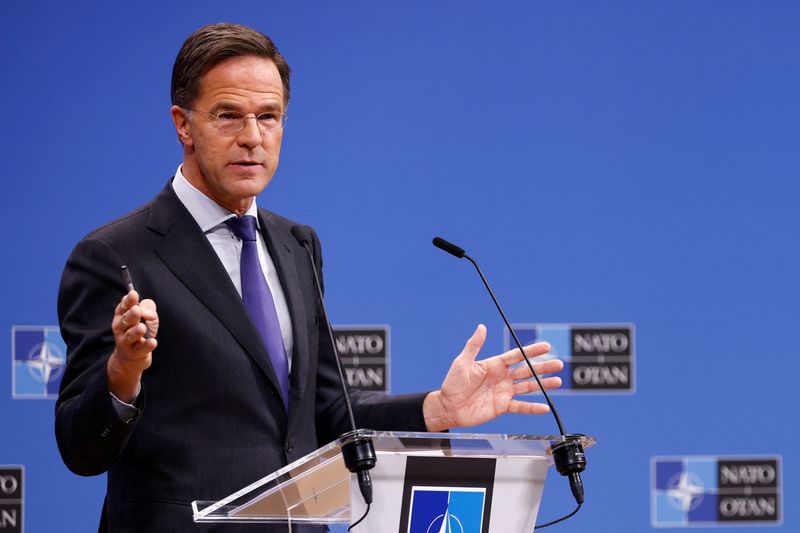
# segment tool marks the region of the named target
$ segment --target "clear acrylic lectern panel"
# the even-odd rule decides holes
[[[351,474],[344,465],[341,453],[342,446],[360,437],[372,438],[379,461],[385,455],[426,455],[448,457],[545,458],[552,464],[551,446],[563,441],[560,436],[504,435],[490,434],[387,432],[367,430],[358,430],[344,435],[333,442],[217,502],[197,501],[192,503],[195,522],[252,522],[324,524],[346,524],[350,518],[350,488]],[[582,438],[584,449],[595,443],[595,438],[586,436]]]

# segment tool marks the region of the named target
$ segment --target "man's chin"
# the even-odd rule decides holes
[[[264,175],[263,170],[260,174],[249,176],[236,176],[235,183],[231,188],[231,192],[235,195],[241,198],[251,198],[256,196],[262,192],[270,182],[270,178]]]

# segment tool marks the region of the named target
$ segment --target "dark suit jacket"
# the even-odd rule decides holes
[[[208,240],[168,185],[151,203],[89,234],[75,248],[65,267],[57,303],[62,334],[68,347],[68,359],[56,408],[56,437],[64,462],[75,473],[88,476],[109,472],[105,512],[109,531],[183,531],[238,530],[239,525],[216,529],[192,524],[189,503],[194,500],[217,500],[299,458],[348,430],[330,343],[322,323],[308,257],[289,232],[294,223],[260,208],[259,216],[266,243],[278,271],[290,311],[294,336],[288,417],[284,411],[268,356],[235,288]],[[160,324],[152,365],[142,378],[143,411],[133,423],[123,424],[112,407],[105,366],[115,343],[110,326],[114,309],[125,290],[119,271],[122,264],[128,265],[140,294],[157,302]],[[359,428],[423,430],[422,395],[392,397],[354,393],[353,403]],[[318,270],[321,266],[319,240],[313,234],[313,250]]]

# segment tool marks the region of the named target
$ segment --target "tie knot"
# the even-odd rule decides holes
[[[256,218],[252,216],[246,215],[247,216],[230,218],[224,222],[238,238],[244,242],[252,241],[256,241]]]

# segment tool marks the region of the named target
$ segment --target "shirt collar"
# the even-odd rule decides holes
[[[182,173],[182,169],[180,165],[176,171],[172,186],[176,195],[195,220],[201,229],[205,233],[223,224],[228,219],[236,215],[218,204],[191,184]],[[260,224],[258,220],[256,199],[254,198],[252,204],[245,214],[254,216],[260,229]]]

